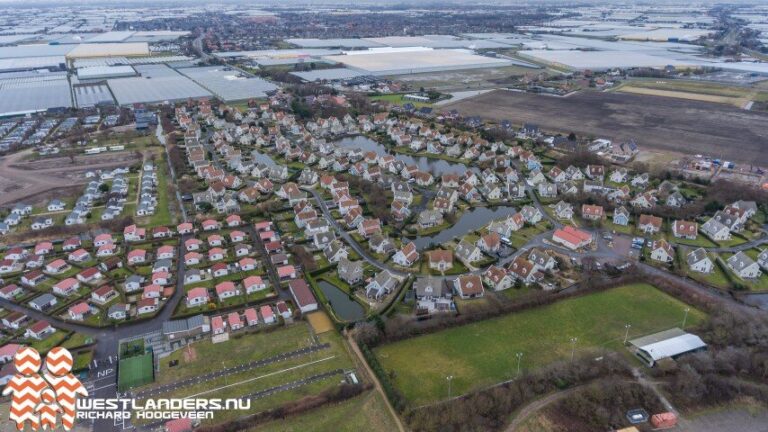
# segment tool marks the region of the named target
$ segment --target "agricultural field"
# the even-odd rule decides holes
[[[664,96],[683,99],[730,104],[738,107],[742,107],[751,100],[760,100],[768,96],[767,92],[762,92],[756,89],[721,84],[712,82],[700,81],[668,80],[660,79],[656,80],[632,80],[620,86],[617,91],[629,93]]]
[[[386,372],[392,372],[394,384],[413,405],[433,403],[447,397],[446,375],[453,375],[452,395],[457,395],[513,378],[516,374],[516,352],[523,352],[521,369],[533,369],[570,356],[572,347],[571,338],[577,337],[576,354],[604,349],[620,350],[625,333],[625,324],[631,324],[630,338],[639,336],[681,325],[686,305],[648,284],[634,284],[602,292],[562,301],[555,304],[455,328],[378,347],[374,351]],[[702,312],[691,309],[686,325],[695,326],[706,317]]]
[[[763,164],[768,164],[768,155],[760,144],[768,141],[768,130],[763,126],[768,119],[768,113],[749,111],[721,104],[665,97],[614,92],[583,92],[566,97],[559,97],[498,90],[443,106],[445,110],[456,109],[463,116],[480,116],[484,119],[495,121],[510,120],[515,124],[526,122],[538,124],[545,131],[568,133],[572,132],[585,137],[602,137],[618,141],[635,139],[641,147],[683,153],[697,153],[715,155],[728,159]]]
[[[497,87],[501,84],[517,82],[517,78],[529,74],[537,74],[544,70],[518,66],[508,66],[506,67],[448,71],[432,72],[398,76],[393,78],[408,85],[414,89],[424,88],[437,90],[443,92],[484,89]]]

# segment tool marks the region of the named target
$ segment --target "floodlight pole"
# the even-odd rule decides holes
[[[570,341],[572,344],[572,350],[571,361],[573,361],[575,354],[575,347],[578,340],[576,337],[572,337],[570,340]]]
[[[688,314],[690,310],[690,308],[686,307],[684,310],[684,318],[682,324],[682,330],[683,328],[684,330],[687,319]]]
[[[521,359],[523,355],[523,353],[522,352],[518,352],[517,354],[516,352],[517,362],[517,374],[518,378],[520,374],[520,369]]]
[[[446,379],[448,382],[448,399],[451,399],[451,384],[453,378],[455,378],[451,375],[450,375],[446,377]]]
[[[625,324],[625,330],[624,344],[626,344],[628,339],[628,334],[630,327],[631,329],[631,324]]]

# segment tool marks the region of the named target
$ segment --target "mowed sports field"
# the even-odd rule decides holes
[[[768,112],[749,111],[725,104],[650,95],[613,92],[582,92],[566,97],[558,97],[502,90],[498,90],[443,106],[445,110],[456,109],[462,116],[479,116],[484,119],[493,121],[510,120],[514,124],[533,123],[548,131],[567,133],[573,132],[582,137],[601,137],[618,141],[635,139],[642,147],[691,154],[704,154],[742,162],[768,164],[768,153],[765,148],[768,141]]]
[[[118,380],[118,388],[121,392],[131,388],[139,387],[152,382],[154,378],[154,372],[153,355],[150,353],[125,358],[120,360],[118,368],[119,375]]]
[[[394,384],[412,404],[417,406],[435,402],[448,397],[446,376],[453,375],[451,395],[455,396],[513,378],[516,374],[516,352],[522,352],[522,369],[536,368],[558,360],[571,358],[571,337],[577,337],[577,353],[585,353],[598,348],[621,349],[625,332],[625,324],[631,324],[630,338],[681,326],[684,315],[685,304],[646,284],[634,284],[602,292],[562,301],[555,304],[455,328],[378,347],[375,352],[385,370],[394,372]],[[689,313],[686,327],[697,325],[706,315],[692,308]]]

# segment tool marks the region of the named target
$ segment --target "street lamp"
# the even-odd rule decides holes
[[[682,330],[683,328],[684,330],[687,319],[688,313],[690,310],[690,308],[686,307],[684,310],[684,318],[682,324]]]
[[[573,361],[575,353],[575,347],[578,340],[576,337],[572,337],[570,340],[570,341],[572,344],[572,350],[571,361]]]
[[[625,324],[625,331],[626,329],[624,340],[624,344],[626,344],[628,339],[628,334],[630,327],[631,329],[631,324]]]
[[[448,399],[451,399],[451,384],[453,378],[455,378],[451,375],[445,377],[448,382]]]
[[[517,361],[517,376],[521,375],[520,374],[520,369],[521,359],[523,355],[523,353],[522,352],[518,352],[516,353]]]

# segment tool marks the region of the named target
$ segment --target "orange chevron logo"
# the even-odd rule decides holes
[[[15,424],[18,430],[23,430],[27,426],[36,431],[41,424],[56,428],[56,413],[61,413],[61,423],[65,430],[71,430],[76,416],[75,403],[77,394],[87,396],[88,392],[80,381],[71,372],[73,365],[73,357],[66,348],[56,347],[50,350],[45,359],[45,372],[42,377],[39,372],[43,362],[38,351],[30,347],[20,347],[14,355],[14,365],[17,372],[2,391],[2,395],[12,395],[9,417]]]

